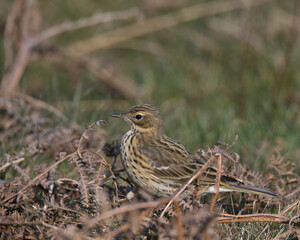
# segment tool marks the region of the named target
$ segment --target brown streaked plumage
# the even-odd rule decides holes
[[[196,173],[205,164],[195,160],[183,145],[166,136],[163,129],[163,120],[158,110],[149,104],[143,104],[134,106],[124,113],[111,115],[112,117],[121,118],[128,122],[132,128],[123,136],[121,143],[121,158],[124,166],[131,180],[136,184],[151,194],[156,196],[163,197],[169,196],[172,194]],[[233,191],[261,194],[272,196],[277,196],[277,194],[268,190],[250,186],[244,185],[242,181],[230,175],[223,174],[221,177],[220,192]],[[216,170],[211,167],[206,170],[205,174],[202,174],[200,184],[200,192],[214,192],[215,179],[216,175]]]

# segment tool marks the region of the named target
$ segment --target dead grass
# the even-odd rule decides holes
[[[219,143],[207,150],[199,150],[196,156],[206,161],[208,167],[218,158],[218,166],[224,168],[223,160],[228,159],[232,164],[226,170],[246,181],[254,182],[256,186],[275,189],[282,197],[269,199],[249,194],[233,195],[232,201],[225,200],[229,195],[221,195],[216,203],[218,192],[213,196],[201,196],[182,199],[180,191],[169,199],[155,199],[141,190],[132,198],[131,186],[127,177],[121,170],[111,166],[99,147],[95,147],[91,142],[104,143],[104,137],[95,133],[96,125],[102,126],[104,122],[100,121],[89,126],[79,136],[73,128],[69,129],[61,125],[54,130],[47,126],[49,119],[41,114],[40,108],[31,103],[18,100],[1,99],[1,110],[3,117],[0,126],[2,130],[0,137],[3,142],[18,140],[17,134],[26,128],[24,148],[19,151],[12,151],[1,160],[1,174],[10,173],[10,178],[1,182],[0,205],[0,239],[32,238],[47,239],[130,239],[135,238],[156,239],[203,239],[234,238],[253,239],[257,238],[276,239],[290,239],[300,234],[299,229],[299,195],[300,177],[294,172],[295,166],[274,150],[269,173],[264,175],[249,171],[239,163],[238,154],[229,152],[234,143],[230,145]],[[52,158],[52,163],[46,164],[33,161],[34,164],[22,165],[33,160],[38,154]],[[118,159],[118,144],[105,146],[105,153]],[[200,176],[201,171],[182,187],[190,190],[193,197],[193,189],[189,184]],[[58,166],[68,161],[68,169],[58,170]],[[20,116],[19,104],[23,104],[23,116]],[[35,129],[39,123],[42,129],[37,135]],[[68,177],[64,177],[64,170],[73,173]],[[28,165],[34,170],[34,174],[29,174]],[[22,126],[18,123],[24,119]]]
[[[117,64],[103,67],[101,59],[90,53],[100,49],[117,46],[121,43],[162,30],[170,30],[205,52],[208,48],[218,59],[220,46],[213,37],[208,37],[189,27],[182,27],[182,32],[170,28],[192,20],[209,16],[215,16],[207,22],[207,26],[214,32],[229,36],[243,46],[249,46],[263,60],[267,54],[269,39],[277,35],[282,36],[288,27],[290,32],[288,44],[281,57],[273,48],[270,62],[276,71],[269,73],[260,63],[259,67],[269,81],[273,81],[270,75],[274,74],[275,78],[270,97],[275,104],[289,74],[289,66],[299,30],[296,10],[292,13],[285,12],[276,7],[271,19],[266,26],[257,24],[260,29],[273,29],[264,39],[257,33],[250,38],[241,36],[247,35],[248,10],[272,1],[268,0],[243,2],[234,0],[223,2],[216,1],[187,6],[179,0],[176,4],[183,7],[172,12],[144,19],[144,14],[135,8],[105,13],[95,13],[93,16],[60,23],[48,28],[36,0],[20,1],[15,0],[12,4],[6,20],[3,38],[5,62],[0,91],[6,98],[0,97],[0,140],[1,144],[0,167],[0,239],[182,239],[293,239],[300,235],[299,226],[299,205],[300,179],[295,170],[295,164],[281,155],[282,149],[278,147],[271,147],[268,151],[270,166],[266,174],[251,171],[239,163],[239,154],[229,151],[237,139],[230,145],[219,143],[207,149],[201,149],[195,156],[206,162],[205,168],[214,165],[218,170],[219,177],[222,169],[256,186],[273,189],[282,196],[277,199],[267,199],[261,196],[246,194],[220,195],[217,190],[212,196],[196,194],[192,183],[203,173],[204,167],[185,184],[181,187],[175,195],[167,199],[156,199],[141,190],[133,195],[131,183],[122,169],[118,168],[119,148],[118,144],[105,144],[105,132],[95,125],[103,125],[102,120],[88,126],[84,129],[76,124],[68,122],[68,118],[60,111],[54,107],[29,96],[20,96],[19,87],[26,70],[34,62],[43,61],[52,63],[59,68],[66,69],[72,80],[77,79],[80,71],[87,70],[112,91],[126,99],[138,101],[143,93],[132,81],[128,81],[124,74],[116,74]],[[66,46],[53,39],[61,34],[102,23],[110,24],[114,21],[125,21],[136,18],[136,22],[126,25],[119,25],[85,39],[79,38]],[[173,47],[167,48],[148,39],[138,48],[135,44],[134,48],[164,56]],[[235,18],[226,21],[214,15],[229,12],[238,9],[245,9],[245,24],[238,25]],[[244,110],[242,94],[245,90],[244,69],[250,67],[242,64],[240,68],[239,90],[237,95]],[[297,96],[289,83],[292,92],[287,92],[287,101],[298,103]],[[199,90],[193,83],[188,91],[190,96],[199,96]],[[145,8],[163,8],[163,5],[148,1]],[[189,198],[181,198],[181,192],[187,189],[191,193]],[[215,95],[214,90],[208,86],[203,88],[210,95]],[[227,64],[227,54],[225,63],[221,63],[228,69],[235,68]],[[192,73],[199,71],[198,59],[195,70],[190,69]],[[111,165],[107,157],[115,159]],[[243,56],[249,55],[245,47]],[[173,77],[167,87],[173,84]],[[190,102],[199,102],[192,98]],[[86,102],[89,108],[92,102]],[[166,5],[175,4],[168,1]]]

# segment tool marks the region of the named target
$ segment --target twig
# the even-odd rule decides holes
[[[113,181],[115,188],[117,201],[119,199],[118,192],[118,186],[116,180],[116,178],[112,170],[110,165],[103,156],[99,153],[93,150],[83,150],[89,152],[90,152],[98,156],[104,163],[108,169],[111,174],[111,175],[113,179]]]
[[[12,70],[9,71],[4,74],[1,84],[1,91],[3,95],[8,96],[17,88],[19,81],[26,67],[30,57],[30,54],[31,44],[28,42],[22,44],[15,60],[11,67]]]
[[[287,237],[290,235],[295,234],[296,236],[300,236],[300,229],[291,229],[287,231],[286,231],[282,233],[282,232],[276,235],[275,238],[271,239],[273,240],[286,239],[288,239]]]
[[[25,222],[27,221],[23,222],[16,222],[12,221],[14,222],[0,222],[0,225],[43,225],[43,223],[41,222]]]
[[[262,239],[260,237],[268,228],[269,230],[269,224],[265,224],[265,227],[258,232],[258,235],[257,233],[254,240]]]
[[[177,231],[178,238],[176,239],[180,240],[183,240],[184,238],[184,234],[182,220],[181,212],[178,201],[174,201],[175,211],[176,215]]]
[[[48,205],[52,207],[53,208],[62,210],[67,212],[71,212],[78,215],[83,216],[83,214],[81,212],[77,211],[74,210],[69,208],[63,207],[53,204],[49,202],[48,201],[46,205]]]
[[[61,228],[59,228],[53,225],[51,225],[42,221],[41,223],[43,226],[57,230]]]
[[[297,201],[289,206],[284,210],[280,213],[280,215],[284,215],[290,211],[295,207],[298,205],[300,206],[300,200]]]
[[[233,142],[229,145],[227,147],[224,151],[226,152],[231,148],[234,146],[238,139],[238,134],[236,134],[234,139]]]
[[[243,222],[274,222],[278,223],[289,224],[295,226],[300,226],[300,222],[299,220],[295,220],[291,222],[291,219],[288,218],[280,215],[272,214],[257,214],[237,215],[231,215],[227,214],[221,217],[217,217],[216,221],[219,223],[224,223]],[[219,214],[222,215],[224,214]]]
[[[98,49],[106,48],[128,40],[148,34],[175,26],[182,23],[194,20],[200,18],[244,8],[258,6],[271,0],[252,1],[242,2],[239,0],[229,0],[227,1],[216,1],[204,3],[180,9],[179,11],[152,18],[145,21],[111,31],[76,43],[66,48],[66,51],[70,53],[70,55],[76,56],[89,53],[97,50]]]
[[[39,180],[46,174],[51,170],[61,163],[65,160],[76,155],[77,153],[75,152],[71,154],[70,154],[59,160],[49,167],[42,173],[36,177],[20,190],[17,193],[13,194],[2,201],[4,203],[8,201],[22,193],[37,182]]]
[[[98,222],[104,220],[113,216],[122,214],[127,212],[134,211],[141,209],[150,208],[154,208],[159,206],[165,203],[170,199],[167,198],[162,198],[161,200],[155,201],[144,202],[133,204],[125,205],[106,212],[101,215],[94,218],[93,221]]]
[[[220,182],[222,169],[222,155],[218,153],[218,154],[215,155],[218,157],[218,165],[216,178],[215,183],[215,192],[213,197],[212,200],[210,207],[210,212],[211,214],[213,210],[217,200],[219,193]]]
[[[113,237],[115,236],[122,232],[123,232],[131,228],[131,224],[127,223],[126,223],[110,232],[105,235],[104,235],[100,237],[92,238],[95,240],[111,239],[115,238]]]
[[[29,25],[30,11],[33,5],[34,0],[29,0],[24,3],[23,13],[21,20],[21,41],[19,50],[17,55],[13,63],[8,70],[4,72],[3,78],[1,82],[1,87],[0,89],[2,94],[6,96],[10,96],[17,87],[22,75],[24,72],[29,60],[30,56],[30,52],[33,46],[32,44],[33,42],[29,40]]]
[[[293,225],[296,223],[294,222],[298,223],[298,226],[300,226],[300,219],[300,215],[295,215],[297,216],[292,217],[289,222],[289,225]],[[295,220],[298,219],[299,219],[299,220]]]
[[[3,49],[5,58],[4,59],[4,68],[5,70],[9,68],[8,67],[12,65],[13,59],[13,53],[12,40],[12,36],[14,28],[14,25],[15,23],[19,13],[20,13],[21,5],[23,4],[22,1],[16,1],[12,3],[12,4],[10,13],[7,16],[6,23],[4,33],[4,45]]]
[[[117,91],[123,96],[127,99],[131,100],[135,100],[139,98],[139,92],[137,86],[123,76],[120,76],[116,75],[115,71],[111,71],[106,69],[99,65],[99,60],[90,56],[83,56],[85,55],[75,56],[68,51],[64,51],[64,54],[73,61],[75,61],[79,64],[85,66],[96,78],[101,80],[104,84]]]
[[[90,26],[101,23],[110,22],[116,20],[122,20],[139,16],[140,14],[136,8],[131,8],[126,10],[114,12],[96,14],[92,17],[80,19],[76,21],[72,22],[69,21],[45,30],[39,34],[34,36],[30,31],[30,22],[32,15],[32,9],[33,9],[35,0],[24,1],[24,7],[20,10],[16,8],[21,4],[15,3],[11,11],[11,17],[8,19],[5,32],[5,46],[8,48],[5,52],[7,59],[5,63],[6,69],[1,84],[0,91],[7,96],[11,96],[17,88],[20,80],[32,56],[33,49],[43,42],[65,32]],[[9,40],[13,26],[13,20],[20,15],[21,17],[20,24],[21,34],[18,51],[14,60],[13,58],[12,46]]]
[[[8,162],[1,167],[0,170],[1,171],[10,166],[11,165],[17,164],[25,160],[24,158],[22,158],[12,161]]]
[[[160,218],[164,218],[163,217],[165,213],[173,202],[193,181],[203,174],[206,169],[216,160],[217,156],[218,155],[213,155],[215,156],[212,156],[198,172],[192,177],[172,196],[171,200],[170,200],[160,216]]]
[[[136,7],[128,9],[119,11],[104,13],[99,13],[87,18],[83,18],[79,19],[76,21],[68,21],[55,26],[49,28],[45,30],[35,37],[34,41],[35,45],[39,44],[47,40],[65,32],[77,30],[83,28],[88,27],[102,23],[106,23],[118,20],[123,20],[135,17],[137,17],[141,14],[139,10]]]
[[[63,113],[56,108],[49,104],[45,103],[45,102],[34,98],[28,95],[25,96],[25,101],[26,101],[32,104],[36,107],[40,108],[45,109],[54,114],[60,118],[65,121],[69,120],[68,119]]]
[[[89,202],[89,195],[88,184],[85,180],[85,173],[83,169],[82,169],[78,160],[77,158],[74,162],[76,166],[76,168],[75,168],[80,177],[80,185],[82,190],[81,193],[81,197],[83,204],[83,205],[87,207]],[[82,158],[81,155],[80,158]],[[77,153],[78,155],[78,152]]]
[[[83,158],[81,152],[82,145],[84,141],[84,139],[88,139],[88,133],[93,130],[93,126],[97,125],[100,126],[105,124],[105,121],[104,120],[100,120],[95,122],[94,121],[91,125],[87,125],[86,128],[80,138],[79,143],[77,148],[77,152],[78,156],[82,159]],[[100,158],[103,159],[102,155]]]

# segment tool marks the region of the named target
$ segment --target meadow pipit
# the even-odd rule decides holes
[[[166,136],[163,129],[163,120],[158,110],[150,105],[146,104],[142,104],[133,107],[124,113],[111,115],[112,117],[121,118],[128,122],[132,128],[123,136],[121,143],[121,158],[124,166],[131,180],[137,185],[153,195],[161,197],[170,196],[196,173],[205,163],[196,161],[183,145]],[[272,196],[277,196],[277,194],[268,190],[250,186],[244,185],[242,181],[230,175],[222,173],[221,178],[220,187],[219,192],[229,192],[234,191],[261,194]],[[199,188],[201,192],[214,192],[215,179],[217,171],[214,167],[210,167],[200,177],[201,179]]]

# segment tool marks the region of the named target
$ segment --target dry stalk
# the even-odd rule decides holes
[[[13,64],[13,56],[12,37],[14,25],[17,18],[19,14],[20,10],[20,9],[22,6],[22,2],[20,1],[16,1],[14,2],[13,2],[10,13],[7,17],[6,22],[4,34],[4,46],[3,50],[4,50],[5,61],[4,65],[5,63],[4,69],[6,69]]]
[[[286,214],[292,210],[293,208],[297,206],[300,207],[300,200],[297,201],[286,208],[285,210],[280,213],[281,216],[282,214],[282,216]]]
[[[182,216],[178,201],[174,201],[175,210],[176,216],[176,226],[178,238],[176,239],[180,240],[183,240],[184,238],[184,233],[182,221]]]
[[[28,95],[25,95],[25,101],[29,103],[38,108],[45,109],[50,112],[54,114],[58,117],[62,119],[63,121],[67,121],[68,120],[66,116],[59,110],[51,105],[44,102],[40,100],[34,98]]]
[[[29,183],[16,193],[10,196],[3,200],[3,204],[4,203],[10,200],[18,195],[22,193],[30,187],[37,183],[40,179],[61,163],[67,159],[68,159],[77,155],[81,156],[81,152],[90,152],[98,156],[108,168],[110,172],[114,179],[114,182],[116,190],[116,196],[118,196],[117,185],[115,181],[115,177],[109,164],[102,155],[97,152],[90,150],[77,150],[77,152],[72,153],[63,157],[57,161],[49,167],[39,175],[37,176],[32,180]],[[96,124],[100,124],[99,125],[103,124],[102,120],[92,124],[82,135],[81,140],[81,144],[83,140],[86,137],[87,131],[90,131],[90,128]],[[81,146],[80,143],[79,146]]]
[[[101,159],[108,169],[112,177],[116,193],[116,195],[115,195],[118,202],[119,197],[118,194],[118,186],[116,180],[116,178],[112,170],[110,165],[103,156],[99,153],[93,150],[83,150],[89,152],[90,152],[96,155]]]
[[[21,162],[25,160],[24,158],[22,158],[8,162],[2,166],[0,167],[0,171],[2,171],[6,168],[10,166]]]
[[[102,23],[106,23],[116,21],[124,20],[136,17],[136,18],[140,16],[141,14],[140,12],[136,7],[128,9],[119,11],[104,13],[99,13],[87,18],[82,18],[75,21],[67,21],[58,25],[49,28],[45,30],[39,34],[34,38],[35,44],[36,45],[37,45],[56,36],[69,31],[72,31],[87,27],[88,27]]]
[[[215,218],[218,223],[224,223],[243,222],[267,222],[278,223],[287,224],[295,226],[300,226],[300,220],[295,220],[282,216],[278,214],[265,214],[262,213],[258,214],[254,214],[238,215],[234,215],[226,214],[223,216]],[[222,215],[224,214],[219,214]]]
[[[6,60],[5,64],[6,68],[3,78],[1,82],[0,91],[6,96],[12,96],[12,94],[16,92],[19,82],[34,52],[33,49],[34,49],[45,41],[65,32],[70,31],[102,23],[111,22],[117,20],[123,20],[140,16],[140,13],[135,7],[127,10],[105,13],[96,14],[88,18],[84,18],[71,22],[69,21],[49,28],[38,34],[32,33],[30,27],[30,23],[32,16],[35,5],[36,7],[35,0],[29,0],[27,1],[16,1],[12,6],[5,29],[5,54]],[[19,46],[15,57],[13,60],[13,52],[11,35],[16,24],[14,20],[20,17],[19,23],[21,28]]]
[[[64,54],[68,57],[74,61],[83,65],[98,79],[100,79],[103,83],[111,88],[116,90],[123,96],[127,99],[133,100],[139,98],[138,89],[135,84],[125,79],[124,80],[124,76],[120,77],[118,76],[116,77],[114,72],[112,72],[104,68],[99,65],[99,61],[97,59],[90,56],[85,56],[83,55],[79,56],[75,56],[65,51]]]
[[[128,230],[132,227],[131,224],[127,223],[124,224],[110,232],[105,235],[104,235],[100,237],[92,238],[95,240],[112,239],[117,235],[120,233]]]
[[[94,222],[98,222],[114,216],[117,215],[119,215],[127,212],[134,211],[141,209],[150,208],[155,208],[164,204],[170,199],[166,198],[162,198],[157,201],[153,201],[134,203],[136,204],[130,204],[113,209],[104,213],[99,216],[95,217],[93,220]]]
[[[295,236],[300,236],[300,229],[291,229],[283,233],[279,234],[274,238],[272,240],[288,239],[289,236],[293,234],[295,234]]]
[[[37,222],[31,221],[33,222],[29,222],[25,221],[27,222],[0,222],[0,225],[7,225],[5,226],[14,225],[18,226],[25,225],[40,225],[44,224],[41,222]]]
[[[217,200],[219,193],[220,182],[222,169],[222,155],[220,154],[216,154],[216,155],[218,158],[218,165],[216,178],[215,185],[215,192],[213,197],[212,200],[210,207],[210,212],[211,214],[213,210]]]
[[[60,164],[61,163],[67,159],[71,158],[72,157],[76,156],[77,152],[70,154],[59,160],[49,167],[43,172],[32,180],[29,183],[16,193],[4,199],[2,202],[5,203],[15,197],[21,194],[30,187],[37,183],[40,179],[50,171]]]
[[[192,177],[178,190],[175,193],[170,200],[160,216],[160,219],[163,218],[163,217],[165,213],[168,209],[175,199],[177,199],[184,190],[195,180],[202,175],[207,168],[210,167],[213,162],[217,159],[217,155],[213,155],[215,156],[212,156],[198,172]]]
[[[20,39],[21,37],[20,45],[17,56],[15,58],[13,62],[10,57],[8,58],[11,63],[9,67],[5,72],[2,80],[0,89],[4,96],[10,96],[17,88],[20,80],[22,76],[30,58],[30,52],[33,46],[30,40],[30,31],[29,26],[30,26],[29,22],[30,20],[31,10],[34,4],[34,0],[30,0],[23,2],[24,6],[21,7],[16,4],[13,5],[13,13],[16,14],[15,11],[18,11],[18,13],[21,17],[20,22],[21,33]],[[11,52],[6,52],[11,56]],[[9,21],[8,24],[12,24]],[[11,28],[12,26],[7,27]]]
[[[89,53],[94,51],[112,46],[131,39],[172,27],[182,23],[209,16],[240,9],[257,6],[270,1],[271,0],[252,1],[242,2],[239,0],[229,0],[227,1],[216,1],[204,3],[180,9],[179,11],[167,14],[150,19],[128,26],[114,30],[104,34],[101,34],[92,38],[78,42],[66,48],[66,51],[72,56],[76,56]]]

